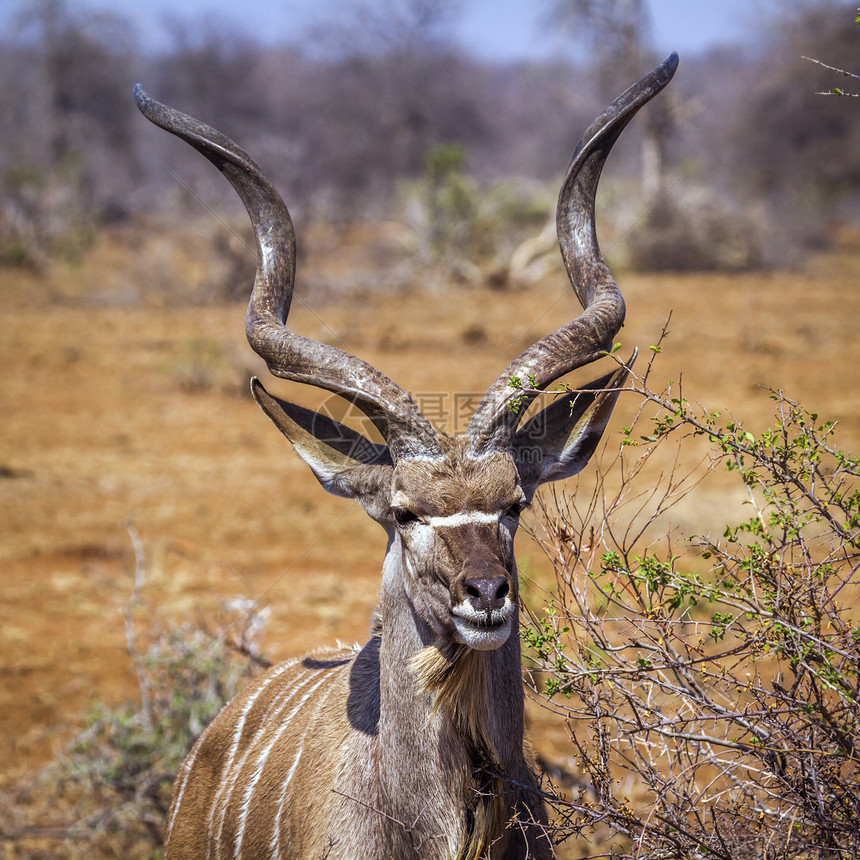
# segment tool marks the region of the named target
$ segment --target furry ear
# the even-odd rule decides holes
[[[544,483],[569,477],[580,471],[592,456],[601,438],[617,399],[636,357],[636,352],[627,365],[571,394],[560,395],[558,399],[528,420],[516,433],[513,444],[513,452],[524,486],[529,485],[532,491]]]
[[[266,414],[290,441],[299,455],[308,464],[323,487],[334,495],[361,500],[372,477],[369,473],[390,469],[392,462],[388,446],[373,443],[362,435],[329,417],[309,409],[275,398],[267,392],[256,376],[251,381],[252,395]]]

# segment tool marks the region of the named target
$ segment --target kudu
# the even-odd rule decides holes
[[[615,101],[589,127],[573,154],[557,205],[560,249],[583,315],[527,348],[488,389],[463,435],[453,436],[434,430],[409,395],[380,372],[352,355],[293,333],[285,326],[294,286],[295,241],[291,215],[252,158],[221,133],[134,90],[145,117],[191,144],[222,171],[243,200],[256,234],[259,262],[247,316],[248,341],[276,376],[321,387],[356,404],[386,440],[379,445],[328,417],[270,396],[257,379],[251,381],[255,399],[331,493],[357,499],[388,534],[379,605],[371,639],[364,647],[325,650],[274,666],[226,706],[201,736],[177,776],[166,831],[166,858],[377,858],[547,858],[553,850],[524,732],[524,701],[518,628],[518,581],[512,545],[519,517],[540,484],[576,474],[593,454],[629,369],[624,365],[571,396],[560,397],[519,427],[526,405],[561,376],[606,354],[624,319],[625,303],[600,254],[594,224],[594,193],[608,152],[632,116],[670,81],[678,63],[674,54]]]

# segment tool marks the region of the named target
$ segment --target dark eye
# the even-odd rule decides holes
[[[392,509],[394,518],[397,524],[403,526],[407,525],[418,520],[418,516],[406,508],[400,507],[396,507]]]

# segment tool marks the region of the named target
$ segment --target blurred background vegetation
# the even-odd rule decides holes
[[[551,213],[568,153],[600,108],[660,60],[652,40],[645,0],[541,0],[548,32],[569,35],[568,58],[489,62],[468,54],[452,35],[468,0],[340,0],[337,14],[281,46],[255,41],[208,20],[169,24],[163,46],[144,49],[130,18],[92,10],[73,0],[19,0],[13,25],[0,34],[0,294],[6,311],[6,437],[0,440],[6,511],[18,512],[4,534],[9,558],[27,572],[5,582],[33,580],[32,590],[5,597],[9,617],[25,605],[19,625],[8,625],[7,725],[15,725],[16,772],[0,785],[0,847],[4,857],[155,857],[172,774],[202,724],[263,664],[255,645],[264,614],[226,603],[221,617],[192,624],[196,596],[187,583],[209,583],[211,559],[224,554],[245,575],[256,577],[251,593],[266,596],[285,549],[329,528],[328,513],[305,501],[301,479],[290,471],[289,496],[276,495],[277,474],[247,396],[248,363],[235,307],[145,315],[137,307],[246,301],[255,260],[242,206],[223,178],[192,149],[151,126],[135,110],[131,89],[138,80],[154,96],[228,133],[260,163],[286,199],[297,225],[301,292],[315,303],[347,294],[337,327],[355,349],[421,368],[455,361],[460,386],[466,364],[492,363],[527,319],[520,300],[549,302],[547,292],[509,295],[513,325],[493,314],[488,291],[458,296],[460,315],[445,308],[457,348],[441,347],[423,294],[361,306],[371,292],[480,285],[503,290],[538,281],[554,266],[563,284]],[[850,83],[804,57],[860,72],[856,5],[815,0],[761,0],[758,30],[745,42],[683,56],[679,75],[620,141],[602,183],[598,205],[601,241],[613,267],[657,271],[739,271],[798,266],[782,277],[642,278],[638,301],[681,306],[675,325],[686,378],[706,378],[721,403],[726,392],[744,408],[761,377],[807,387],[857,436],[859,422],[844,374],[851,372],[856,251],[860,249],[860,111],[855,100],[819,94]],[[350,590],[373,592],[377,572],[362,531],[321,559],[331,598],[279,594],[273,604],[285,608],[275,637],[304,648],[293,623],[305,613],[313,626],[352,613]],[[128,549],[114,522],[133,510],[154,555],[151,579],[181,583],[191,596],[170,615],[134,593],[125,613],[126,650],[114,615]],[[93,663],[113,653],[114,665],[133,666],[138,696],[122,703],[128,686],[108,689],[105,671],[91,692],[105,703],[85,718],[77,710],[90,691],[74,693],[56,681],[58,671],[90,684]],[[73,635],[55,629],[49,597],[62,604],[78,638],[106,640],[113,650],[84,650],[76,668],[67,670],[56,650]],[[86,730],[33,779],[15,779],[47,757],[51,732]],[[346,586],[339,575],[345,546],[361,559],[368,579]],[[695,502],[687,530],[705,533],[708,505]],[[712,301],[713,331],[702,336],[701,308]],[[37,327],[33,307],[60,309]],[[90,616],[71,598],[79,588],[91,603]],[[855,772],[838,798],[857,797]],[[180,561],[158,565],[162,543]],[[807,257],[833,245],[848,253]],[[856,738],[856,697],[851,707],[851,738]],[[28,529],[26,542],[14,543],[14,529]],[[92,576],[93,556],[109,573]]]
[[[88,11],[65,0],[27,0],[0,41],[0,201],[0,265],[44,269],[55,262],[81,259],[104,228],[118,228],[145,217],[150,237],[161,231],[167,243],[186,244],[193,224],[210,261],[194,301],[244,295],[246,284],[235,272],[249,252],[215,224],[207,205],[226,218],[242,215],[222,179],[189,149],[146,125],[135,111],[130,90],[138,78],[153,96],[203,119],[234,138],[264,166],[302,225],[392,221],[403,226],[396,238],[407,256],[472,277],[519,278],[551,242],[520,247],[548,221],[566,155],[591,118],[610,99],[662,58],[650,49],[648,9],[642,0],[545,0],[547,29],[571,34],[582,60],[491,62],[469,57],[450,35],[463,2],[343,2],[327,25],[314,25],[298,43],[268,46],[205,21],[193,29],[175,22],[162,50],[142,50],[131,22],[119,14]],[[818,96],[844,81],[804,56],[850,70],[855,66],[859,33],[854,6],[829,2],[773,3],[755,40],[682,57],[682,72],[662,99],[643,114],[639,133],[621,142],[600,204],[616,263],[644,270],[743,269],[791,264],[806,251],[851,235],[860,225],[860,149],[845,144],[860,137],[860,114],[848,100]]]

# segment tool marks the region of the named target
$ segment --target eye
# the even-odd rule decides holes
[[[407,525],[418,520],[418,516],[407,508],[401,507],[393,507],[392,512],[395,520],[398,525],[403,526]]]

